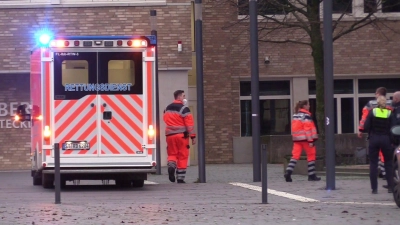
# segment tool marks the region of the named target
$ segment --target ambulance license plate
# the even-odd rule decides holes
[[[89,150],[90,148],[90,144],[85,141],[66,141],[66,142],[62,144],[62,149],[65,150]]]

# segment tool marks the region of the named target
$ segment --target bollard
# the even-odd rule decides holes
[[[55,169],[54,167],[55,173],[54,172],[55,180],[55,204],[59,204],[61,203],[60,188],[61,190],[60,169],[60,148],[59,143],[55,143],[54,146],[54,157]]]
[[[262,144],[261,146],[262,154],[261,153],[262,161],[262,180],[261,178],[262,184],[262,203],[264,204],[268,203],[268,199],[267,194],[268,196],[267,179],[267,146],[266,144]]]

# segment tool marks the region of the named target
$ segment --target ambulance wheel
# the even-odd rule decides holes
[[[393,164],[393,170],[394,180],[395,184],[399,184],[400,182],[400,170],[397,160],[397,158],[395,158]]]
[[[125,188],[123,187],[129,187],[131,186],[131,182],[128,180],[115,180],[115,184],[119,187]]]
[[[50,174],[42,174],[42,187],[48,189],[53,188],[54,186],[54,176],[53,176]]]
[[[393,194],[394,200],[397,206],[400,208],[400,183],[399,183],[394,187]]]
[[[133,180],[132,182],[132,186],[135,187],[140,188],[144,186],[144,180]]]
[[[34,186],[41,185],[42,185],[42,179],[38,177],[35,177],[34,175],[33,180],[33,184]]]

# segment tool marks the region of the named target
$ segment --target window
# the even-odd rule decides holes
[[[110,60],[108,63],[108,82],[111,83],[131,83],[133,86],[135,83],[135,77],[134,62],[131,60]]]
[[[260,100],[260,131],[261,135],[282,135],[291,133],[291,124],[290,103],[290,99],[271,99],[269,100]],[[241,136],[252,136],[252,121],[251,100],[241,100]]]
[[[334,94],[353,94],[353,80],[351,79],[343,79],[339,80],[334,80]],[[309,88],[309,94],[311,95],[315,95],[316,93],[316,80],[309,80],[308,84]]]
[[[382,1],[382,12],[385,13],[396,12],[400,12],[400,1],[398,0],[386,0]]]
[[[259,94],[260,96],[281,95],[290,95],[290,81],[260,81],[259,84]],[[240,89],[240,95],[243,96],[251,96],[251,82],[249,81],[243,81],[245,82],[241,82]]]
[[[87,84],[89,80],[88,62],[85,60],[63,60],[62,63],[62,85],[65,86],[65,84]]]
[[[359,79],[358,82],[358,92],[361,93],[375,93],[376,89],[379,87],[384,87],[386,88],[388,93],[390,93],[395,92],[399,90],[400,78],[390,78],[384,79],[380,78],[378,79]]]
[[[354,0],[333,0],[332,5],[332,9],[333,13],[352,13],[352,1]]]
[[[364,13],[376,12],[389,13],[400,12],[400,1],[396,0],[363,0],[364,4]]]
[[[310,107],[310,111],[312,115],[312,118],[317,128],[318,133],[319,133],[319,129],[317,121],[316,104],[316,99],[314,98],[310,98],[309,101]],[[334,116],[335,124],[334,131],[336,135],[338,132],[338,122],[337,117],[338,113],[336,113],[337,111],[337,100],[335,97],[334,102]]]
[[[288,14],[286,13],[284,8],[288,5],[284,3],[288,0],[276,0],[272,2],[268,0],[258,0],[257,3],[258,15],[281,15]],[[238,7],[239,15],[249,15],[249,0],[238,0]]]
[[[260,99],[259,103],[260,113],[259,111],[260,119],[260,131],[261,135],[286,135],[291,133],[291,102],[290,89],[291,91],[290,81],[286,80],[287,81],[259,81],[259,87]],[[240,82],[240,88],[241,128],[241,136],[252,136],[252,117],[251,94],[251,82],[247,81]]]
[[[355,113],[354,108],[354,98],[341,98],[340,100],[341,112],[340,110],[341,122],[341,133],[355,133],[354,128],[354,117]]]

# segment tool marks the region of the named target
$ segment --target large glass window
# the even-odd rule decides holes
[[[358,82],[358,92],[361,93],[370,93],[374,94],[377,88],[380,87],[384,87],[386,88],[388,93],[392,93],[397,91],[399,90],[400,78],[387,78],[383,79],[359,79]]]
[[[355,133],[354,130],[354,99],[352,98],[340,98],[341,109],[340,113],[341,119],[341,133]]]
[[[354,93],[353,86],[353,80],[351,79],[337,79],[339,80],[334,80],[334,94],[352,94]],[[316,80],[309,80],[308,84],[309,86],[309,94],[311,95],[315,95],[316,93]]]
[[[259,94],[260,96],[283,95],[290,95],[290,82],[291,81],[288,80],[284,81],[260,81],[259,84]],[[242,81],[240,85],[240,96],[251,96],[251,82],[249,81]]]
[[[290,92],[291,94],[290,82],[288,79],[283,81],[259,81],[259,87],[260,99],[259,103],[260,113],[259,111],[260,121],[260,129],[261,135],[283,135],[291,133],[291,100]],[[241,98],[240,104],[241,110],[241,136],[252,136],[252,118],[251,95],[251,81],[244,81],[240,83],[240,90]]]
[[[276,135],[291,134],[291,126],[290,103],[290,99],[270,99],[266,100],[260,100],[260,129],[261,135]],[[241,100],[241,136],[252,136],[252,119],[251,104],[251,100]]]
[[[317,121],[316,104],[316,99],[309,99],[310,107],[310,111],[312,115],[312,117],[318,132],[319,134],[319,129]],[[335,124],[334,131],[336,135],[338,132],[338,128],[337,123],[338,125],[337,118],[337,100],[335,97],[334,102],[334,116]]]

